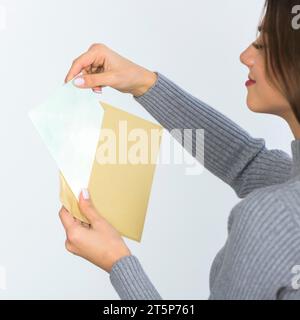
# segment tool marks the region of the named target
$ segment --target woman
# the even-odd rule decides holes
[[[292,27],[292,8],[297,4],[298,0],[266,0],[264,15],[259,28],[260,34],[255,43],[251,44],[240,56],[241,62],[249,68],[247,105],[253,112],[274,114],[287,121],[295,137],[291,144],[292,158],[281,150],[267,150],[264,139],[255,139],[227,117],[185,91],[159,72],[152,72],[122,57],[102,44],[94,45],[74,62],[65,81],[69,81],[82,72],[73,82],[78,88],[90,88],[99,93],[102,87],[109,86],[125,93],[129,93],[169,131],[175,128],[205,129],[205,167],[233,188],[237,195],[243,199],[233,208],[228,221],[228,238],[224,246],[214,260],[210,275],[210,299],[300,299],[299,285],[294,277],[295,268],[300,264],[300,80],[300,31]],[[89,198],[87,190],[83,190],[80,199],[80,208],[91,223],[90,228],[84,227],[63,208],[59,213],[67,233],[66,245],[68,250],[87,259],[109,273],[112,284],[122,299],[162,299],[145,273],[137,257],[132,254],[116,230],[103,218],[97,214]],[[195,148],[195,141],[189,141]]]

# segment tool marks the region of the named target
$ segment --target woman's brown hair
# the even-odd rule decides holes
[[[261,29],[263,42],[265,49],[265,55],[266,75],[274,86],[281,91],[288,101],[299,123],[300,123],[300,29],[294,28],[291,20],[296,16],[292,13],[292,9],[296,6],[300,4],[299,0],[266,0],[264,7],[264,14]]]

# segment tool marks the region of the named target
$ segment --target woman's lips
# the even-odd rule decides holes
[[[245,84],[247,87],[255,84],[257,82],[253,80],[249,77],[249,81],[248,79]]]

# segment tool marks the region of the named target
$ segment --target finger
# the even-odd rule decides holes
[[[65,243],[65,247],[69,252],[74,254],[75,253],[75,249],[74,247],[68,239],[66,239]]]
[[[99,215],[93,205],[92,201],[90,200],[90,196],[88,191],[87,189],[83,189],[79,197],[79,207],[81,211],[89,221],[91,224],[92,226],[94,222],[100,219]]]
[[[91,66],[87,68],[83,70],[82,74],[84,75],[89,74],[91,74],[97,72],[101,72],[97,70],[100,70],[100,68]],[[99,87],[92,88],[93,92],[98,94],[102,94],[102,87],[99,86]]]
[[[82,75],[85,75],[90,73],[90,67],[86,67],[88,68],[83,69],[81,72]]]
[[[83,222],[81,222],[81,226],[83,226],[85,228],[90,229],[90,224]]]
[[[87,52],[83,54],[75,60],[74,61],[65,79],[65,82],[68,82],[74,78],[84,69],[89,67],[94,63],[95,59],[95,55],[90,51]]]
[[[91,66],[90,71],[90,73],[94,73],[101,72],[99,70],[100,68],[96,66]]]
[[[113,76],[111,72],[103,72],[105,73],[100,73],[94,74],[84,75],[77,77],[73,80],[73,84],[78,87],[81,88],[94,88],[98,87],[111,86],[112,82],[112,78]]]
[[[76,222],[75,222],[73,217],[63,206],[59,213],[60,218],[63,225],[66,231],[68,230],[75,225],[76,225]]]
[[[97,87],[92,89],[95,93],[100,94],[102,94],[102,88],[101,87]]]
[[[79,220],[75,217],[73,217],[74,223],[74,225],[81,226],[81,221]]]

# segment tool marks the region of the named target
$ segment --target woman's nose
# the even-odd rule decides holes
[[[241,63],[242,63],[248,67],[254,66],[253,65],[255,61],[254,53],[251,46],[248,47],[248,48],[241,53],[240,58]]]

